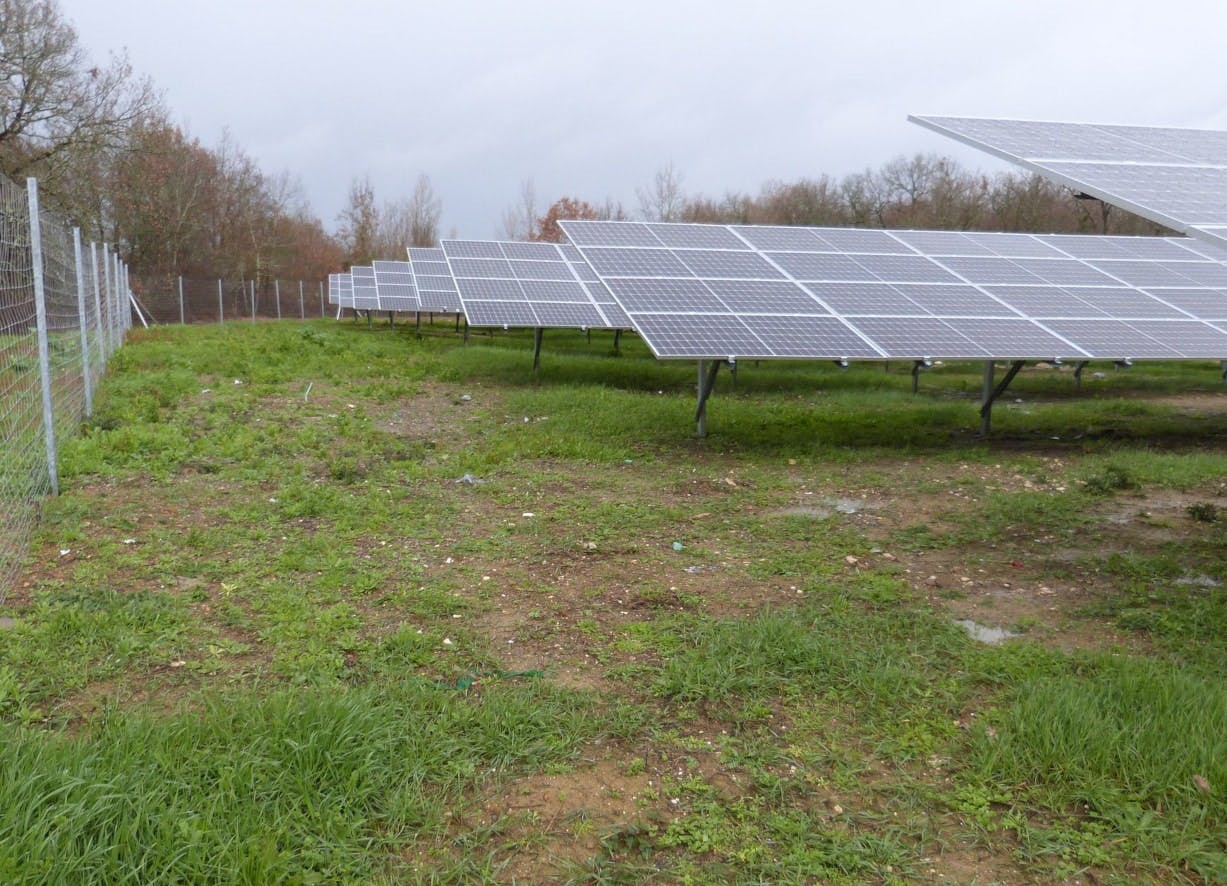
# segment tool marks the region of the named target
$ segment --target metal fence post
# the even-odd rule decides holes
[[[72,229],[78,302],[78,311],[80,331],[85,417],[92,417],[92,384],[90,368],[88,333],[88,317],[86,305],[83,253],[80,229],[75,227]]]
[[[252,279],[250,288],[251,310],[251,318],[254,323],[256,319],[256,281]]]
[[[27,187],[30,219],[31,255],[36,313],[36,329],[41,382],[45,439],[49,478],[53,494],[59,495],[59,487],[50,368],[41,227],[37,180],[31,176],[27,181]]]
[[[105,343],[106,359],[110,356],[114,349],[114,300],[112,292],[111,267],[108,245],[104,240],[102,248],[103,292],[106,305],[106,321],[103,339]]]
[[[218,295],[219,317],[219,325],[224,325],[224,308],[223,285],[221,278],[218,278]]]
[[[279,279],[274,279],[274,287],[277,319],[280,320],[282,319],[280,298]]]
[[[94,305],[96,317],[96,324],[95,337],[98,343],[100,360],[99,373],[104,373],[107,353],[104,335],[103,316],[101,306],[99,271],[96,242],[91,241],[90,247]]]
[[[305,307],[303,281],[300,278],[298,282],[300,309],[300,319],[305,320]]]
[[[179,307],[180,319],[181,325],[185,324],[184,295],[183,280],[182,275],[178,275],[178,287]]]
[[[326,318],[325,301],[323,287],[323,281],[320,281],[319,286],[319,296],[321,319]]]

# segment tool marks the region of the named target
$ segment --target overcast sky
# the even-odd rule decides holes
[[[370,176],[379,202],[409,195],[418,174],[428,173],[443,204],[442,233],[477,239],[500,236],[504,211],[516,201],[523,180],[532,179],[541,208],[564,194],[638,210],[636,195],[668,161],[681,173],[687,193],[756,192],[765,181],[848,174],[917,152],[947,154],[969,168],[1000,170],[1000,162],[906,121],[909,113],[1227,128],[1223,59],[1227,57],[1227,3],[1217,0],[1178,3],[1129,0],[860,0],[768,2],[598,0],[428,3],[404,0],[59,0],[88,50],[99,58],[125,48],[136,70],[153,77],[176,121],[209,145],[225,130],[269,173],[289,172],[300,179],[313,209],[332,230],[354,177]]]

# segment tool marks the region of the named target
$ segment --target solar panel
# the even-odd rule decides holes
[[[333,305],[338,304],[339,288],[339,274],[334,273],[328,275],[328,303]]]
[[[573,246],[551,243],[444,240],[441,251],[453,276],[468,323],[473,326],[600,329],[623,329],[632,327],[629,319],[595,272]]]
[[[337,275],[338,281],[338,305],[343,308],[345,307],[354,308],[352,277],[352,273],[342,273]]]
[[[1101,237],[1078,235],[976,234],[945,231],[902,231],[562,221],[562,227],[580,254],[658,357],[695,359],[768,358],[874,359],[879,358],[1111,359],[1186,356],[1227,356],[1227,269],[1218,250],[1196,243],[1192,249],[1179,238]]]
[[[407,253],[421,312],[462,313],[462,307],[456,286],[442,249],[437,248],[409,247]]]
[[[406,261],[376,260],[373,264],[380,310],[393,311],[418,312],[421,306],[417,296],[411,265]]]
[[[1227,245],[1227,132],[1153,127],[952,117],[910,116],[911,121],[1008,160],[1063,185],[1094,196],[1173,229],[1222,245]]]
[[[374,269],[370,266],[355,266],[350,269],[352,281],[352,291],[353,307],[357,310],[379,310],[379,302]]]

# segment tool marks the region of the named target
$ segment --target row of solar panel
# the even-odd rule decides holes
[[[1227,356],[1227,254],[1182,238],[1097,237],[809,228],[769,228],[564,221],[563,229],[623,306],[635,327],[658,356],[697,358],[825,357],[830,358],[1154,358]]]
[[[338,304],[382,310],[444,310],[424,307],[419,295],[427,278],[432,291],[447,293],[473,326],[631,328],[639,332],[657,356],[683,358],[1070,358],[1221,358],[1227,355],[1227,266],[1217,249],[1185,239],[696,225],[608,222],[563,222],[575,245],[484,241],[445,241],[439,250],[411,250],[409,263],[387,262],[334,277]],[[419,294],[418,303],[390,301],[411,279]]]

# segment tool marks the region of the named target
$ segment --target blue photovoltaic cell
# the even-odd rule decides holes
[[[855,253],[912,254],[913,250],[886,231],[869,229],[843,228],[816,228],[811,229],[817,238],[825,244],[825,251]]]
[[[841,358],[880,358],[882,354],[837,317],[809,316],[777,316],[749,315],[744,317],[745,324],[756,336],[767,345],[772,356],[783,357],[806,357],[816,352],[834,354]]]
[[[678,259],[697,276],[707,278],[759,279],[784,278],[782,274],[765,259],[756,253],[712,250],[707,251],[690,249],[674,251],[674,257]]]
[[[685,312],[700,314],[711,314],[727,312],[724,304],[711,290],[698,280],[690,279],[672,279],[650,280],[612,278],[607,281],[608,287],[627,312],[633,314],[643,311],[674,313]]]
[[[1089,355],[1103,359],[1156,358],[1173,358],[1179,356],[1179,352],[1146,335],[1125,321],[1106,319],[1092,321],[1071,319],[1044,321],[1054,332],[1079,342]]]
[[[648,223],[646,226],[664,246],[676,249],[728,249],[739,250],[744,248],[744,243],[731,231],[721,226],[705,226],[684,224]]]
[[[876,279],[865,268],[848,256],[836,254],[786,252],[772,252],[767,254],[770,260],[792,278],[804,281],[837,280],[860,281]]]
[[[829,312],[812,297],[792,283],[782,280],[718,280],[705,281],[707,288],[717,296],[729,310],[735,313],[764,312],[786,314],[824,314]]]
[[[927,313],[920,305],[908,298],[899,287],[879,282],[811,282],[803,284],[805,288],[837,314],[848,316],[865,315],[876,316],[923,316]]]
[[[666,249],[639,249],[631,250],[590,248],[584,250],[584,256],[595,271],[603,277],[694,277],[693,273]]]
[[[817,247],[829,248],[829,244],[818,239],[811,229],[806,228],[771,226],[732,226],[731,231],[755,248],[762,251],[812,251]]]
[[[975,286],[942,284],[895,284],[898,289],[912,301],[918,304],[928,313],[936,316],[959,317],[1017,317],[1019,313]]]
[[[912,283],[917,282],[959,282],[958,278],[937,265],[934,261],[921,256],[903,255],[857,255],[853,258],[876,277],[886,282]]]
[[[928,359],[942,357],[949,359],[983,358],[989,356],[986,351],[939,319],[931,317],[903,318],[881,317],[863,317],[854,320],[856,327],[892,357],[907,359]]]

